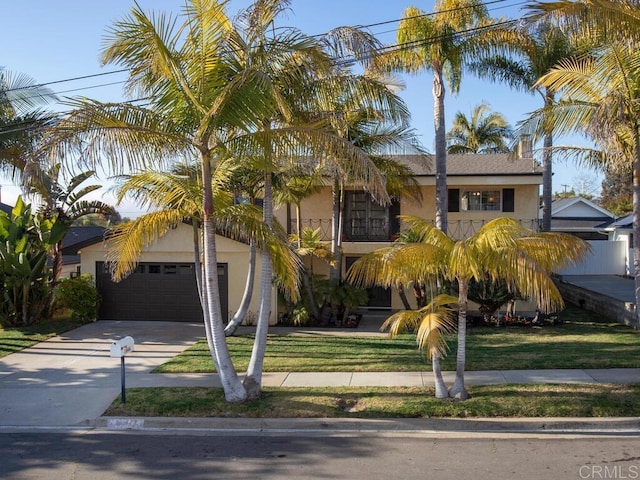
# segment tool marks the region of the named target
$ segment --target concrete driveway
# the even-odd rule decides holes
[[[128,335],[135,339],[135,353],[125,359],[126,373],[148,373],[156,366],[168,360],[204,336],[204,328],[201,323],[195,324],[171,322],[99,321],[81,327],[19,352],[0,359],[0,426],[32,426],[37,425],[56,426],[81,424],[99,417],[121,391],[120,359],[109,357],[109,349],[112,341]]]

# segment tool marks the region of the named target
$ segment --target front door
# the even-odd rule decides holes
[[[372,287],[367,289],[368,299],[367,307],[371,309],[391,309],[391,288],[376,287]],[[351,266],[359,257],[346,257],[345,262],[347,271]]]

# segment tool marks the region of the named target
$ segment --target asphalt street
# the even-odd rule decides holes
[[[344,480],[433,479],[443,480],[454,479],[529,480],[627,479],[640,478],[640,460],[637,437],[590,435],[483,435],[471,436],[398,433],[394,434],[339,434],[328,432],[323,435],[296,434],[266,435],[259,433],[244,435],[202,433],[187,435],[164,432],[138,432],[100,433],[82,432],[0,434],[0,477],[4,479],[26,480],[199,479],[245,480],[251,478],[268,480],[283,479],[340,479]]]

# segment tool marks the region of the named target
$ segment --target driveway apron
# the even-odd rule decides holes
[[[113,341],[128,335],[133,336],[136,350],[125,358],[125,374],[148,373],[156,366],[165,362],[204,336],[204,325],[173,322],[99,321],[73,330],[27,349],[0,359],[0,426],[63,426],[83,424],[100,416],[121,391],[121,359],[110,357],[110,346]]]

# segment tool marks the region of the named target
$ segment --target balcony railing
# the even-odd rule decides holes
[[[346,220],[343,235],[343,241],[350,242],[391,242],[397,232],[389,232],[388,225],[384,224],[362,225],[360,229],[353,226],[348,226]],[[484,220],[457,220],[448,222],[448,235],[452,238],[457,240],[470,237],[478,231],[481,227],[491,220],[489,218]],[[332,223],[331,219],[303,219],[302,224],[302,228],[320,229],[322,241],[330,241],[332,236]],[[518,222],[524,227],[536,232],[540,231],[540,224],[539,219],[518,219]],[[295,219],[291,219],[290,232],[295,232],[297,227]],[[431,222],[435,225],[435,220]]]

